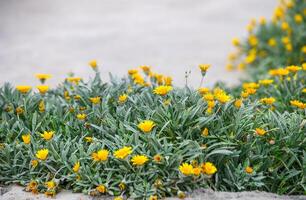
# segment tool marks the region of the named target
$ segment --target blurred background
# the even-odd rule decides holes
[[[151,65],[154,71],[172,76],[176,85],[183,86],[185,81],[185,71],[191,71],[189,82],[191,86],[198,87],[201,76],[197,66],[201,63],[208,63],[213,65],[205,78],[204,86],[209,86],[220,80],[232,84],[236,83],[241,75],[237,72],[226,72],[225,67],[227,55],[231,49],[231,38],[236,37],[242,37],[247,34],[246,27],[251,18],[258,18],[264,16],[269,19],[278,0],[157,0],[151,1],[135,0],[7,0],[0,0],[0,86],[5,82],[10,82],[14,84],[28,84],[34,86],[39,82],[34,78],[34,73],[50,73],[54,77],[47,82],[54,86],[64,79],[70,71],[77,76],[82,76],[85,80],[94,75],[87,63],[94,58],[98,61],[103,79],[107,81],[109,72],[119,77],[126,75],[128,69],[134,68],[140,65]]]

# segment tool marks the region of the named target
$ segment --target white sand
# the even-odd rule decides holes
[[[91,59],[96,59],[102,63],[103,78],[108,77],[108,71],[120,76],[126,74],[126,70],[144,64],[153,66],[156,71],[173,76],[176,84],[184,85],[184,70],[192,70],[191,85],[198,86],[200,78],[197,67],[198,63],[210,63],[214,66],[209,72],[205,82],[206,85],[211,85],[218,80],[224,80],[231,83],[237,81],[237,73],[227,73],[224,69],[227,54],[231,48],[231,39],[235,36],[241,36],[246,35],[245,27],[251,18],[263,16],[270,17],[278,1],[274,0],[156,0],[152,1],[134,0],[43,0],[0,0],[0,85],[5,82],[11,82],[17,84],[29,84],[34,85],[38,83],[33,76],[34,73],[50,73],[55,76],[49,83],[54,85],[64,78],[67,73],[73,71],[77,75],[87,77],[92,74],[86,63]]]

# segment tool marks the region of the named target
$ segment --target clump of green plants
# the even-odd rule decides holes
[[[305,108],[305,65],[278,69],[269,75],[268,79],[243,84],[240,92],[217,87],[211,89],[203,87],[196,90],[187,87],[179,88],[172,86],[172,78],[161,74],[154,73],[148,65],[128,71],[128,77],[118,80],[112,77],[109,83],[101,81],[98,64],[93,60],[90,64],[95,73],[94,79],[84,83],[81,77],[69,77],[56,88],[49,88],[45,83],[51,76],[47,74],[36,74],[41,84],[36,87],[37,91],[30,86],[25,85],[14,88],[8,84],[0,88],[0,182],[4,184],[17,183],[25,186],[27,191],[35,193],[44,193],[48,196],[53,196],[63,188],[94,196],[101,195],[111,195],[117,200],[127,198],[156,200],[166,196],[178,196],[182,198],[189,192],[196,189],[209,187],[215,190],[226,191],[260,190],[284,194],[304,194],[305,190],[306,133]],[[209,65],[199,65],[202,75],[206,75]]]
[[[229,63],[226,68],[230,70],[235,69],[246,70],[250,75],[249,80],[255,80],[262,75],[266,74],[268,70],[280,67],[295,65],[300,65],[305,62],[306,58],[306,12],[306,2],[303,0],[281,0],[279,5],[276,7],[271,21],[268,21],[263,17],[258,20],[252,19],[250,23],[247,27],[249,34],[247,38],[241,41],[237,38],[233,39],[232,43],[236,47],[236,51],[232,53],[228,56],[229,60]]]

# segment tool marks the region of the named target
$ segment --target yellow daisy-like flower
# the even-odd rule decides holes
[[[215,97],[219,102],[223,104],[229,101],[230,101],[231,97],[228,95],[224,93],[220,93],[220,94],[215,95]]]
[[[289,70],[282,68],[278,68],[280,69],[274,69],[269,71],[269,74],[273,76],[285,76],[289,74]]]
[[[16,88],[20,93],[24,94],[28,93],[31,89],[33,87],[26,85],[18,85],[20,86],[16,86]]]
[[[207,71],[210,67],[212,65],[208,64],[201,64],[200,63],[199,68],[201,71],[202,72],[207,72]]]
[[[182,163],[179,167],[179,171],[183,174],[187,176],[192,175],[193,175],[193,171],[194,169],[192,165],[187,163]]]
[[[207,104],[209,108],[214,108],[215,106],[215,101],[208,101]]]
[[[237,38],[233,38],[232,40],[232,44],[235,46],[240,46],[240,40]]]
[[[37,88],[41,94],[45,94],[49,89],[49,86],[44,85],[41,85],[37,86]]]
[[[203,98],[204,100],[209,101],[213,101],[214,99],[214,95],[210,93],[208,93],[204,95]]]
[[[204,174],[211,175],[216,173],[217,171],[217,169],[213,163],[209,162],[204,162],[206,163],[203,163],[201,167],[202,167],[202,171]]]
[[[277,43],[277,42],[275,38],[270,38],[268,41],[268,45],[272,47],[275,47]]]
[[[44,131],[42,135],[41,133],[41,137],[45,139],[47,141],[51,140],[54,134],[54,131]]]
[[[248,39],[249,44],[253,47],[256,46],[257,46],[258,42],[258,40],[256,36],[254,35],[250,35]]]
[[[138,124],[138,128],[145,133],[149,133],[153,128],[155,125],[155,123],[153,121],[149,120],[145,120]]]
[[[97,61],[96,60],[92,60],[87,64],[90,64],[88,65],[94,69],[96,69],[98,65],[97,66]]]
[[[73,167],[73,171],[76,173],[79,171],[80,167],[80,162],[79,161],[75,163]]]
[[[93,97],[89,99],[91,100],[90,101],[94,104],[99,104],[101,101],[101,97]]]
[[[205,94],[209,93],[210,89],[209,91],[209,88],[202,87],[204,88],[199,88],[198,91],[201,95],[205,95]]]
[[[306,93],[306,88],[303,88],[302,91],[302,93]]]
[[[245,172],[249,174],[252,174],[253,172],[253,168],[249,166],[248,165],[245,169]]]
[[[303,21],[303,16],[300,14],[296,14],[294,17],[295,22],[298,24],[302,23]]]
[[[55,188],[56,186],[56,185],[55,181],[49,181],[45,183],[46,187],[50,190]]]
[[[96,152],[92,153],[92,155],[91,155],[93,160],[96,161],[106,161],[108,159],[109,151],[105,149],[102,149]]]
[[[48,152],[49,153],[48,149],[40,149],[42,150],[38,150],[36,154],[36,157],[41,160],[46,160],[48,156]]]
[[[275,81],[271,79],[262,79],[264,80],[259,80],[259,84],[262,85],[267,86],[273,83]]]
[[[149,160],[147,156],[143,155],[136,155],[132,157],[131,161],[133,165],[140,166],[144,165],[148,160]]]
[[[92,137],[86,136],[88,137],[85,137],[86,142],[92,143],[91,142],[93,141],[93,137]]]
[[[124,199],[120,196],[116,197],[115,196],[114,200],[122,200]]]
[[[276,101],[275,98],[271,97],[267,98],[264,98],[260,99],[260,102],[264,104],[271,105]]]
[[[85,120],[87,116],[85,113],[81,113],[83,114],[77,114],[77,119],[81,120]]]
[[[238,99],[234,102],[234,106],[237,108],[240,108],[242,104],[242,99]]]
[[[35,77],[41,81],[41,83],[44,83],[46,80],[51,78],[53,76],[49,74],[43,74],[39,73],[41,74],[35,74]]]
[[[209,135],[209,131],[208,128],[204,128],[203,132],[202,130],[202,135],[206,137],[207,136]]]
[[[68,82],[77,84],[83,79],[79,77],[69,77],[65,79],[68,81]]]
[[[163,96],[167,94],[172,90],[173,90],[173,87],[171,86],[162,86],[164,85],[156,87],[153,91],[153,93],[158,95]]]
[[[115,151],[114,154],[115,158],[121,159],[125,159],[126,157],[132,153],[132,147],[128,147],[126,146],[122,148]]]
[[[151,67],[146,65],[143,65],[139,67],[143,70],[144,73],[149,74],[150,70],[151,72]]]
[[[199,176],[201,174],[202,170],[202,168],[200,167],[195,167],[194,166],[193,173],[195,176]]]
[[[301,67],[293,65],[289,66],[288,66],[284,69],[286,69],[290,72],[295,73],[303,68],[301,68]]]
[[[263,136],[267,133],[266,130],[265,130],[261,128],[256,128],[255,131],[257,135]]]
[[[154,161],[158,163],[160,163],[163,159],[163,158],[160,154],[156,154],[153,158]]]
[[[22,135],[22,139],[25,144],[30,144],[31,140],[31,137],[29,132],[28,134],[26,134]]]
[[[155,195],[151,195],[149,198],[149,200],[158,200],[158,197]]]
[[[127,94],[123,94],[119,96],[118,99],[119,103],[125,103],[127,101],[128,95]]]
[[[128,69],[128,74],[131,75],[137,74],[138,72],[138,70],[136,69],[130,69],[129,71]]]
[[[296,100],[292,100],[291,102],[290,100],[290,104],[293,106],[297,107],[301,109],[305,109],[306,107],[306,103],[304,103],[300,101]]]
[[[34,168],[40,163],[36,160],[31,160],[31,166]]]
[[[101,193],[105,193],[107,190],[106,186],[100,184],[100,185],[97,186],[96,189],[98,191]]]

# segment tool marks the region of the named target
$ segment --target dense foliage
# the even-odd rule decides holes
[[[51,76],[47,74],[36,74],[41,83],[35,90],[29,86],[18,86],[14,88],[9,83],[0,88],[0,183],[5,184],[16,183],[25,186],[26,190],[34,193],[43,192],[48,196],[53,196],[63,188],[92,195],[112,195],[117,200],[125,198],[146,199],[154,200],[167,196],[185,197],[186,193],[198,188],[209,187],[216,190],[227,191],[259,190],[284,194],[306,194],[306,91],[305,82],[306,66],[304,62],[305,54],[305,1],[296,0],[281,4],[276,10],[273,22],[269,23],[262,19],[260,24],[256,29],[253,21],[249,28],[251,33],[247,43],[234,42],[239,48],[239,55],[246,58],[239,66],[248,68],[253,78],[234,88],[219,87],[209,88],[201,87],[197,90],[186,87],[180,88],[172,86],[172,78],[153,72],[149,65],[128,71],[128,76],[121,79],[112,78],[109,83],[101,81],[98,64],[94,61],[89,62],[95,73],[93,80],[85,82],[79,77],[69,77],[56,88],[50,89],[45,83]],[[204,78],[210,66],[202,63],[199,67]],[[284,45],[283,37],[288,37],[293,50]],[[284,30],[284,22],[288,23],[288,28]]]

